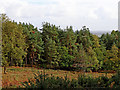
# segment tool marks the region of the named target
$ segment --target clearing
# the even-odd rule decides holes
[[[106,73],[91,72],[86,73],[82,72],[70,71],[60,70],[44,69],[40,69],[32,67],[17,67],[11,66],[13,67],[7,67],[7,72],[6,74],[2,74],[2,87],[4,88],[8,87],[6,88],[10,87],[8,88],[15,88],[22,85],[20,82],[23,82],[28,81],[28,78],[33,79],[34,79],[34,73],[37,73],[38,71],[42,72],[40,71],[45,71],[46,74],[51,75],[51,74],[55,76],[63,77],[67,75],[67,76],[70,80],[73,79],[77,79],[78,77],[78,75],[83,74],[87,75],[88,76],[93,76],[94,78],[97,77],[104,75],[107,75],[105,76],[110,77],[114,75],[116,73],[112,74],[114,73],[110,73],[104,74]],[[2,70],[3,72],[3,67]]]

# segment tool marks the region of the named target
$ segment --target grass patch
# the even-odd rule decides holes
[[[75,79],[79,78],[78,77],[78,75],[85,74],[85,76],[90,76],[95,78],[100,76],[107,75],[104,73],[98,73],[94,72],[90,73],[77,72],[73,71],[57,70],[47,69],[40,69],[29,67],[7,67],[7,74],[3,74],[2,76],[2,80],[3,84],[1,85],[5,88],[6,87],[14,86],[15,84],[17,88],[20,84],[21,85],[20,81],[21,82],[29,81],[28,80],[28,78],[34,79],[34,73],[37,73],[38,71],[42,72],[40,71],[45,71],[47,75],[48,74],[50,77],[51,75],[51,74],[55,76],[55,77],[59,76],[57,77],[65,77],[67,74],[67,76],[70,80]],[[114,75],[113,73],[109,73],[108,72],[107,77],[110,77]]]
[[[117,74],[110,78],[109,78],[105,76],[100,76],[96,78],[89,76],[87,76],[84,74],[79,75],[77,79],[75,79],[69,80],[71,79],[67,77],[67,73],[66,76],[62,77],[57,77],[59,76],[55,77],[54,75],[48,76],[49,75],[44,72],[38,72],[36,75],[35,73],[34,80],[30,80],[29,78],[28,82],[25,82],[21,84],[26,88],[43,88],[41,89],[48,88],[63,88],[61,89],[68,88],[87,88],[85,87],[90,88],[120,88],[119,84],[120,85],[119,83],[118,83],[120,79],[118,75]]]

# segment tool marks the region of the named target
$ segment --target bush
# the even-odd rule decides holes
[[[44,71],[44,73],[41,72],[41,74],[39,71],[37,75],[36,73],[34,79],[35,77],[35,82],[34,84],[31,80],[30,82],[30,78],[28,82],[21,83],[26,87],[24,88],[69,88],[70,84],[69,86],[70,81],[67,77],[66,75],[65,79],[59,77],[55,77],[51,75],[51,77],[48,77],[47,73],[46,75]]]
[[[107,88],[105,87],[110,88],[112,84],[113,89],[114,88],[120,88],[120,77],[117,75],[119,74],[117,74],[111,78],[110,79],[107,77],[103,76],[96,78],[90,77],[90,76],[88,77],[84,75],[79,75],[77,80],[73,79],[70,81],[68,77],[67,78],[67,74],[64,78],[60,77],[54,77],[52,74],[49,78],[47,73],[46,75],[45,72],[38,72],[38,74],[35,74],[35,82],[32,82],[29,78],[28,82],[21,83],[26,87],[24,88],[43,88],[41,89],[48,88]]]

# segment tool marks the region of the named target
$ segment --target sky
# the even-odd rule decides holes
[[[117,30],[118,28],[118,4],[119,0],[0,0],[0,13],[4,13],[10,18],[18,22],[23,22],[30,23],[39,28],[43,27],[42,26],[42,22],[48,22],[57,26],[59,26],[64,29],[67,27],[65,26],[73,26],[74,31],[75,30],[79,30],[83,27],[81,26],[86,26],[92,31],[98,32],[99,31],[108,31]]]

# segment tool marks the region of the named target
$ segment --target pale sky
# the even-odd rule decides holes
[[[0,0],[0,13],[6,13],[8,17],[9,17],[13,20],[17,21],[30,23],[39,28],[41,28],[42,24],[42,22],[48,22],[52,24],[54,24],[58,26],[61,26],[61,28],[66,28],[66,26],[68,26],[72,25],[74,29],[75,30],[79,30],[83,27],[81,26],[87,26],[90,30],[91,31],[106,31],[117,30],[118,28],[118,1],[120,0]]]

